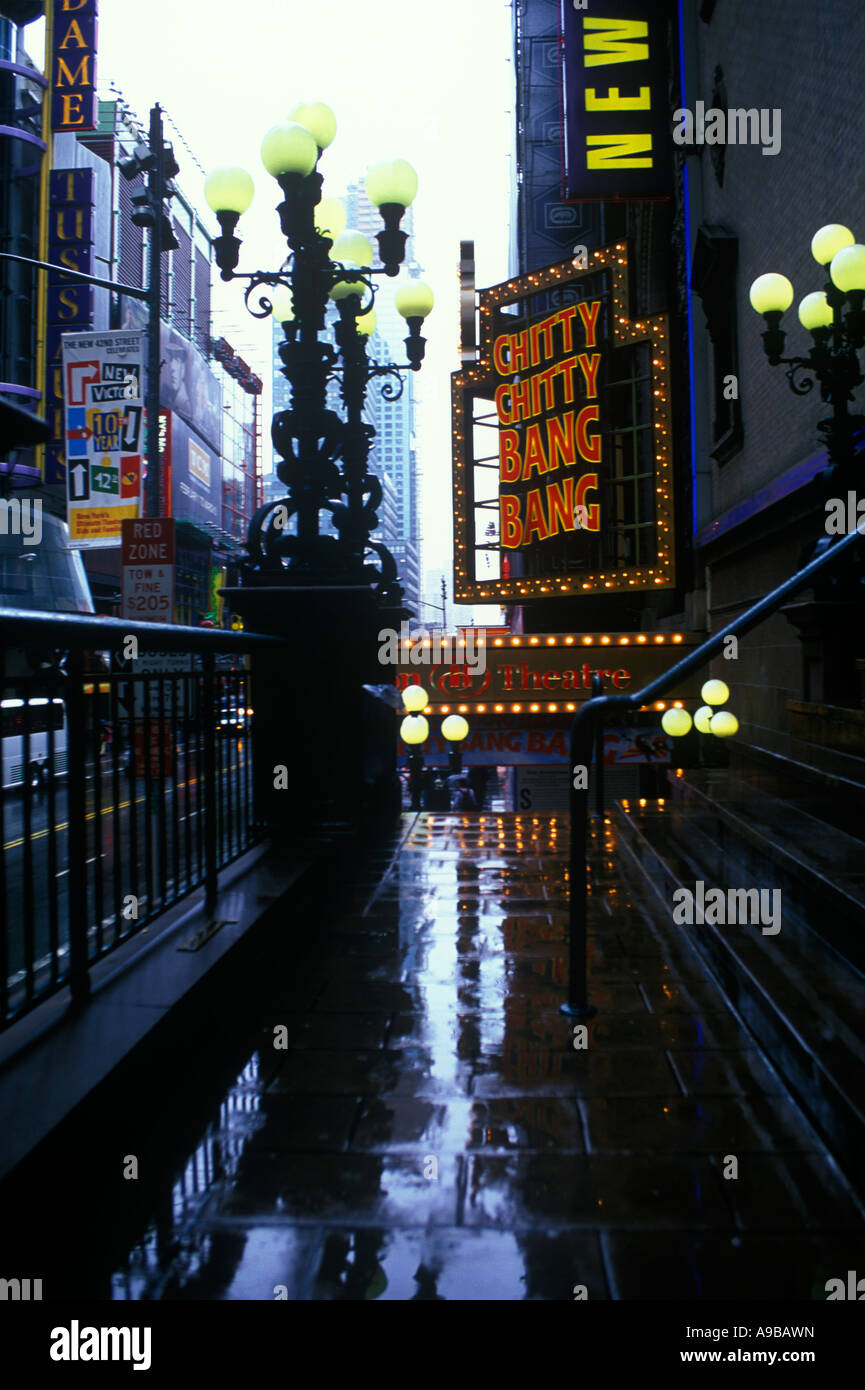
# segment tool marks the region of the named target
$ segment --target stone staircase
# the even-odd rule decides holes
[[[623,853],[650,888],[654,909],[671,922],[676,889],[706,887],[781,890],[781,931],[776,935],[763,934],[760,925],[682,925],[751,1033],[771,1057],[794,1095],[861,1196],[865,1191],[865,849],[865,792],[852,780],[811,767],[804,778],[788,760],[768,756],[732,769],[670,772],[670,797],[661,801],[616,803],[614,814],[622,835]]]

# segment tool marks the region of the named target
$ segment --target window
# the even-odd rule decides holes
[[[738,386],[738,332],[736,306],[738,239],[733,233],[720,226],[703,225],[698,231],[692,270],[692,287],[701,299],[712,349],[712,376],[711,395],[713,412],[711,456],[721,465],[742,449],[743,433]]]

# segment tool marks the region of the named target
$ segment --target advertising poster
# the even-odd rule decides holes
[[[221,387],[204,358],[190,341],[163,322],[161,326],[161,347],[160,400],[162,407],[178,415],[218,453],[222,444],[222,404]]]
[[[173,513],[176,519],[203,525],[219,526],[221,520],[220,468],[218,454],[197,434],[192,431],[182,417],[173,411],[170,414],[170,487]]]
[[[562,766],[568,762],[569,729],[542,728],[534,729],[485,725],[473,728],[460,749],[463,765],[468,766],[522,766],[543,767]],[[604,765],[613,766],[670,762],[672,753],[670,741],[660,728],[618,727],[604,730]],[[424,761],[427,766],[448,766],[449,743],[434,731],[424,745]],[[405,745],[400,741],[399,752],[402,759],[408,755]]]
[[[143,334],[123,330],[62,335],[67,473],[68,520],[71,546],[82,549],[120,546],[122,520],[138,517],[141,488],[143,415]]]

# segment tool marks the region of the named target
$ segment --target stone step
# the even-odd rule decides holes
[[[686,846],[689,838],[700,847],[699,862],[708,874],[722,875],[713,882],[732,882],[723,865],[732,858],[750,877],[748,883],[781,889],[785,910],[793,912],[858,970],[865,971],[865,843],[855,834],[825,823],[815,806],[802,800],[790,801],[771,794],[755,777],[744,780],[735,773],[716,771],[690,771],[670,777],[672,807],[681,809],[681,814],[670,819],[671,833],[676,842]]]
[[[865,840],[865,759],[831,749],[791,739],[790,756],[753,744],[737,742],[730,749],[730,781],[734,787],[736,782],[749,783],[784,800],[799,803],[811,810],[829,825],[833,825]]]
[[[860,1037],[863,991],[863,974],[829,943],[822,921],[817,929],[782,897],[781,932],[765,936],[759,925],[681,925],[674,929],[687,934],[757,1043],[766,1051],[849,1180],[865,1194],[865,1043]],[[705,807],[667,801],[640,808],[619,803],[614,810],[625,861],[650,892],[652,910],[670,927],[676,889],[687,888],[694,893],[696,881],[723,888],[773,887],[774,862],[753,873],[729,842],[727,857],[720,857]]]

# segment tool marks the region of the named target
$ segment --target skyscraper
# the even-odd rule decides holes
[[[390,479],[396,497],[397,533],[386,541],[396,558],[408,606],[417,612],[421,594],[421,548],[418,463],[415,436],[415,417],[414,374],[408,371],[405,375],[403,393],[397,400],[385,400],[375,382],[371,383],[368,400],[376,402],[377,417],[373,422],[378,432],[371,456],[371,462],[378,475]],[[406,326],[394,303],[393,281],[381,276],[376,300],[377,332],[375,336],[381,343],[382,360],[404,362]],[[349,185],[344,199],[348,227],[361,232],[373,241],[382,224],[380,212],[369,200],[362,182]],[[413,253],[413,207],[408,207],[401,226],[409,234],[403,275],[417,277],[421,268]]]

